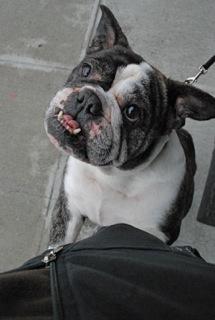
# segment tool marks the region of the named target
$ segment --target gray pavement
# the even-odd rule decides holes
[[[83,53],[93,26],[94,17],[99,1],[49,0],[10,0],[0,0],[0,7],[0,110],[0,270],[12,268],[45,248],[47,239],[47,225],[58,190],[62,169],[66,160],[50,145],[43,128],[43,119],[45,110],[51,98],[64,81],[70,70],[78,61]],[[119,20],[131,44],[146,60],[159,68],[168,76],[182,80],[196,72],[197,67],[215,53],[214,28],[215,5],[214,0],[174,0],[116,0],[102,1],[111,8]],[[214,144],[215,121],[200,122],[188,121],[186,126],[193,136],[196,150],[198,169],[196,177],[196,189],[192,208],[188,216],[184,221],[178,244],[188,244],[197,247],[208,261],[215,262],[215,228],[197,222],[196,217],[204,186]],[[199,86],[215,95],[215,68],[199,81]]]
[[[49,142],[43,128],[44,113],[49,103],[50,99],[65,80],[70,70],[79,60],[95,1],[73,1],[67,0],[56,1],[14,0],[10,1],[0,0],[0,71],[1,77],[0,94],[0,144],[1,148],[0,157],[0,269],[2,270],[14,267],[37,253],[43,247],[41,243],[45,234],[44,225],[46,215],[51,211],[51,200],[54,201],[52,187],[59,164],[59,154]]]

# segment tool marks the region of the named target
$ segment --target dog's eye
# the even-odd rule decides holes
[[[88,77],[91,71],[91,69],[92,69],[90,64],[86,63],[84,63],[82,67],[82,69],[81,73],[83,77]]]
[[[130,121],[132,122],[136,122],[139,119],[140,115],[140,110],[138,106],[136,105],[130,105],[124,109],[124,113],[126,118]]]

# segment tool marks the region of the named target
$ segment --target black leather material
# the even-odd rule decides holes
[[[103,228],[92,237],[74,244],[67,245],[56,254],[56,260],[52,261],[47,269],[42,261],[43,255],[36,257],[14,271],[0,275],[0,319],[33,319],[34,314],[38,320],[48,319],[61,320],[125,320],[130,319],[140,320],[145,319],[152,320],[215,320],[215,265],[207,263],[199,257],[195,249],[188,247],[170,247],[152,235],[125,224],[119,224]]]
[[[71,246],[67,246],[60,255],[57,261],[57,269],[59,288],[64,314],[64,319],[83,320],[104,320],[108,319],[115,320],[123,319],[172,320],[192,320],[205,319],[210,320],[215,319],[215,307],[214,303],[215,289],[215,266],[207,263],[195,255],[193,250],[182,249],[180,250],[169,247],[151,235],[127,225],[121,224],[105,228],[92,237]]]

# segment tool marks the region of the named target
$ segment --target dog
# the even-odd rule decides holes
[[[195,87],[168,78],[132,50],[119,24],[111,11],[103,5],[101,7],[102,15],[94,36],[83,60],[71,73],[62,89],[58,91],[52,100],[45,116],[45,127],[50,140],[55,146],[69,155],[61,190],[52,221],[49,243],[53,246],[75,241],[85,218],[100,226],[105,226],[121,223],[126,223],[152,234],[168,244],[172,244],[178,237],[182,220],[191,206],[194,188],[194,176],[196,169],[194,145],[190,134],[182,128],[187,117],[197,120],[207,120],[215,117],[215,98]]]

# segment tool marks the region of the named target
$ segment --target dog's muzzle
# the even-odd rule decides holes
[[[76,121],[77,117],[81,112],[82,118],[87,119],[90,117],[91,121],[98,117],[102,115],[102,104],[100,100],[96,94],[92,90],[84,89],[75,93],[71,93],[63,103],[65,107],[61,108],[58,106],[55,107],[55,114],[57,114],[57,119],[66,130],[71,134],[76,135],[81,132],[80,124]]]
[[[92,116],[96,117],[102,115],[102,104],[99,98],[98,97],[92,90],[88,89],[85,88],[77,94],[76,99],[76,108],[75,112],[78,113],[82,111],[86,114],[90,114]],[[74,112],[74,108],[73,107],[72,112]]]

